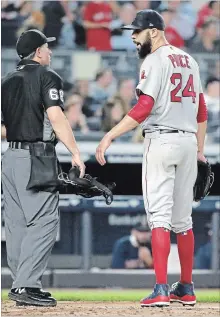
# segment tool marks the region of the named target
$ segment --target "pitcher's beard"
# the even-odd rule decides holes
[[[138,50],[138,54],[140,59],[143,59],[144,58],[151,53],[152,45],[151,40],[149,40],[144,43],[145,44],[140,45],[140,48]]]

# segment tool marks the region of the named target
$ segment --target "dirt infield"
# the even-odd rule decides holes
[[[64,317],[85,317],[83,316],[106,317],[122,316],[129,317],[140,317],[153,316],[157,317],[164,316],[168,317],[169,316],[175,317],[180,316],[189,317],[194,316],[192,317],[208,316],[208,317],[220,315],[220,307],[218,303],[200,303],[193,307],[184,307],[181,305],[176,303],[167,308],[141,308],[139,304],[135,302],[82,302],[84,301],[76,302],[66,302],[62,301],[58,303],[57,307],[53,308],[48,308],[20,307],[16,307],[14,303],[10,301],[2,301],[2,316],[21,316],[30,316],[37,317],[35,316]]]

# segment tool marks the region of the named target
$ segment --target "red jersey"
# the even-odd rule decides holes
[[[166,27],[165,31],[165,35],[169,43],[174,46],[180,48],[184,47],[184,41],[183,39],[177,31],[172,27],[168,27],[170,26]]]
[[[212,13],[212,9],[208,7],[207,3],[206,5],[203,6],[198,13],[198,17],[196,26],[197,28],[201,28],[201,27],[205,21]]]
[[[110,29],[106,28],[100,27],[101,28],[87,29],[87,46],[89,49],[93,48],[98,51],[107,51],[112,50],[111,45],[111,33]],[[100,3],[90,2],[86,5],[84,13],[84,20],[96,23],[110,23],[112,20],[112,10],[109,4],[107,3]]]

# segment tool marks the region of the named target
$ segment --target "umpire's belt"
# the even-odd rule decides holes
[[[29,150],[29,144],[31,143],[27,142],[11,142],[13,141],[9,142],[9,148],[16,149],[22,149]]]
[[[151,133],[158,132],[162,134],[165,133],[179,133],[180,130],[163,129],[158,129],[160,130],[153,130],[155,131],[149,130],[143,130],[142,135],[144,137],[146,133]],[[184,132],[186,131],[182,131],[180,132]]]

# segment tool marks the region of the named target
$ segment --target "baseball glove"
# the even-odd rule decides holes
[[[89,198],[103,195],[106,201],[106,204],[109,205],[111,204],[113,200],[113,196],[112,191],[116,186],[116,184],[114,183],[101,184],[96,178],[89,175],[90,174],[85,174],[83,178],[79,178],[79,174],[80,174],[78,167],[73,166],[70,170],[68,174],[64,172],[60,173],[58,177],[62,185],[63,184],[68,184],[72,185],[72,190],[73,194],[79,195],[85,198]]]
[[[209,193],[211,187],[212,187],[214,180],[214,174],[211,170],[211,167],[209,163],[207,161],[206,163],[198,160],[198,169],[197,178],[194,187],[194,201],[198,202],[199,201],[205,198]]]

